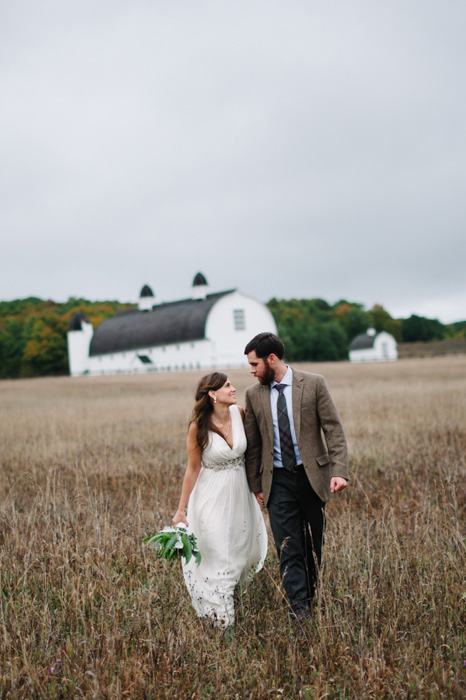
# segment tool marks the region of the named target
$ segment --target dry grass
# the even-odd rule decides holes
[[[395,364],[354,366],[345,363],[303,367],[326,374],[347,430],[352,458],[352,485],[345,495],[329,503],[321,599],[322,604],[305,634],[299,636],[289,622],[272,547],[265,568],[238,603],[236,642],[228,646],[221,633],[198,620],[190,607],[178,566],[157,562],[141,538],[168,522],[176,504],[185,463],[184,444],[193,391],[200,373],[100,378],[26,380],[0,383],[0,593],[0,698],[238,698],[250,700],[288,698],[466,698],[465,476],[466,356],[401,361]],[[246,370],[230,372],[241,402],[250,379]]]

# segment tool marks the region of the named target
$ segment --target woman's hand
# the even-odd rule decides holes
[[[181,522],[185,524],[188,528],[189,524],[187,520],[185,513],[181,510],[177,510],[172,520],[174,526]]]

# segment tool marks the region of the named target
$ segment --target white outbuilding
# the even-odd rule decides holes
[[[374,328],[369,328],[366,333],[356,336],[350,344],[349,355],[350,362],[375,362],[394,361],[398,359],[398,355],[397,342],[392,335],[384,331],[377,333]]]
[[[264,304],[234,289],[210,294],[205,276],[199,273],[194,278],[191,298],[159,304],[150,287],[145,284],[141,291],[138,308],[120,312],[115,316],[102,322],[95,330],[81,312],[73,317],[67,334],[70,372],[72,376],[172,370],[229,368],[247,366],[243,348],[253,336],[261,332],[277,333],[275,322],[271,313]]]

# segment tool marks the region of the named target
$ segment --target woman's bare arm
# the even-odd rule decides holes
[[[188,429],[187,444],[187,448],[188,462],[182,486],[181,496],[177,510],[172,519],[175,526],[180,522],[182,522],[187,525],[189,524],[186,518],[185,511],[189,498],[197,480],[202,465],[201,460],[201,450],[197,443],[197,424],[193,421]]]

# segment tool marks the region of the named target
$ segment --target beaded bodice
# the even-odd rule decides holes
[[[244,430],[243,423],[239,409],[236,405],[230,406],[231,426],[233,443],[232,447],[218,434],[214,432],[209,432],[209,441],[207,446],[202,455],[202,465],[206,468],[216,470],[244,468],[244,455],[246,448],[246,438]]]

